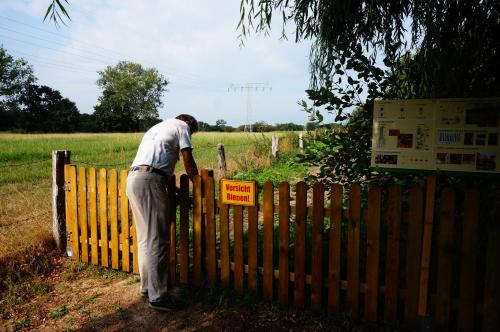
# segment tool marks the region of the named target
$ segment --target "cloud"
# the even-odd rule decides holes
[[[55,41],[61,41],[62,45],[38,42],[43,45],[57,48],[59,52],[43,48],[33,48],[29,51],[42,58],[66,64],[59,69],[35,64],[36,73],[42,82],[60,91],[75,102],[82,112],[92,112],[100,92],[95,84],[97,77],[96,71],[123,60],[138,62],[147,67],[156,67],[172,82],[164,99],[165,105],[160,114],[165,117],[181,112],[196,114],[203,121],[213,123],[220,118],[226,119],[230,125],[239,125],[245,121],[247,106],[245,95],[227,92],[230,83],[267,82],[274,88],[270,94],[252,96],[251,105],[254,121],[263,120],[270,123],[294,121],[304,123],[307,117],[296,109],[296,101],[306,98],[304,91],[308,85],[308,43],[296,44],[290,41],[279,41],[280,21],[270,37],[250,36],[246,41],[245,47],[240,48],[236,28],[239,18],[239,1],[230,0],[220,1],[169,0],[147,1],[125,0],[102,0],[72,1],[68,7],[72,20],[68,26],[55,31],[52,25],[40,23],[49,0],[20,2],[16,0],[7,0],[0,8],[3,15],[29,22],[44,30],[51,30],[67,38],[49,35]],[[13,43],[6,46],[21,50],[28,50],[26,45]],[[17,29],[20,25],[0,19],[0,24],[8,24]],[[41,35],[41,31],[31,30],[32,34]]]

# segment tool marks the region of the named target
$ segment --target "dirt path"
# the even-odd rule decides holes
[[[43,285],[42,291],[30,299],[12,307],[8,314],[0,319],[0,331],[30,330],[43,331],[241,331],[254,330],[285,331],[366,331],[373,329],[367,326],[360,327],[352,324],[348,319],[317,314],[273,306],[257,300],[253,301],[242,297],[220,291],[184,289],[177,292],[183,293],[189,304],[183,310],[165,313],[149,309],[147,301],[140,297],[138,290],[138,276],[100,268],[91,267],[81,264],[75,265],[67,259],[60,259],[55,269],[35,285]]]

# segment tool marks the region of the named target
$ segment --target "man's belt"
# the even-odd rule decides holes
[[[140,165],[136,166],[132,166],[130,169],[130,171],[149,172],[155,173],[166,177],[167,176],[166,172],[148,165]]]

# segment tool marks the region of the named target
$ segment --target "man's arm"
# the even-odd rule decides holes
[[[185,148],[181,150],[184,166],[187,173],[191,180],[195,177],[193,176],[198,175],[198,171],[197,166],[192,154],[192,149],[190,148]]]

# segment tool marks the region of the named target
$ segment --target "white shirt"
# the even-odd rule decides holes
[[[167,119],[150,128],[143,137],[134,160],[131,166],[148,165],[166,172],[169,176],[173,174],[176,162],[179,158],[179,151],[185,148],[192,148],[191,133],[188,125],[183,121],[176,119]]]

